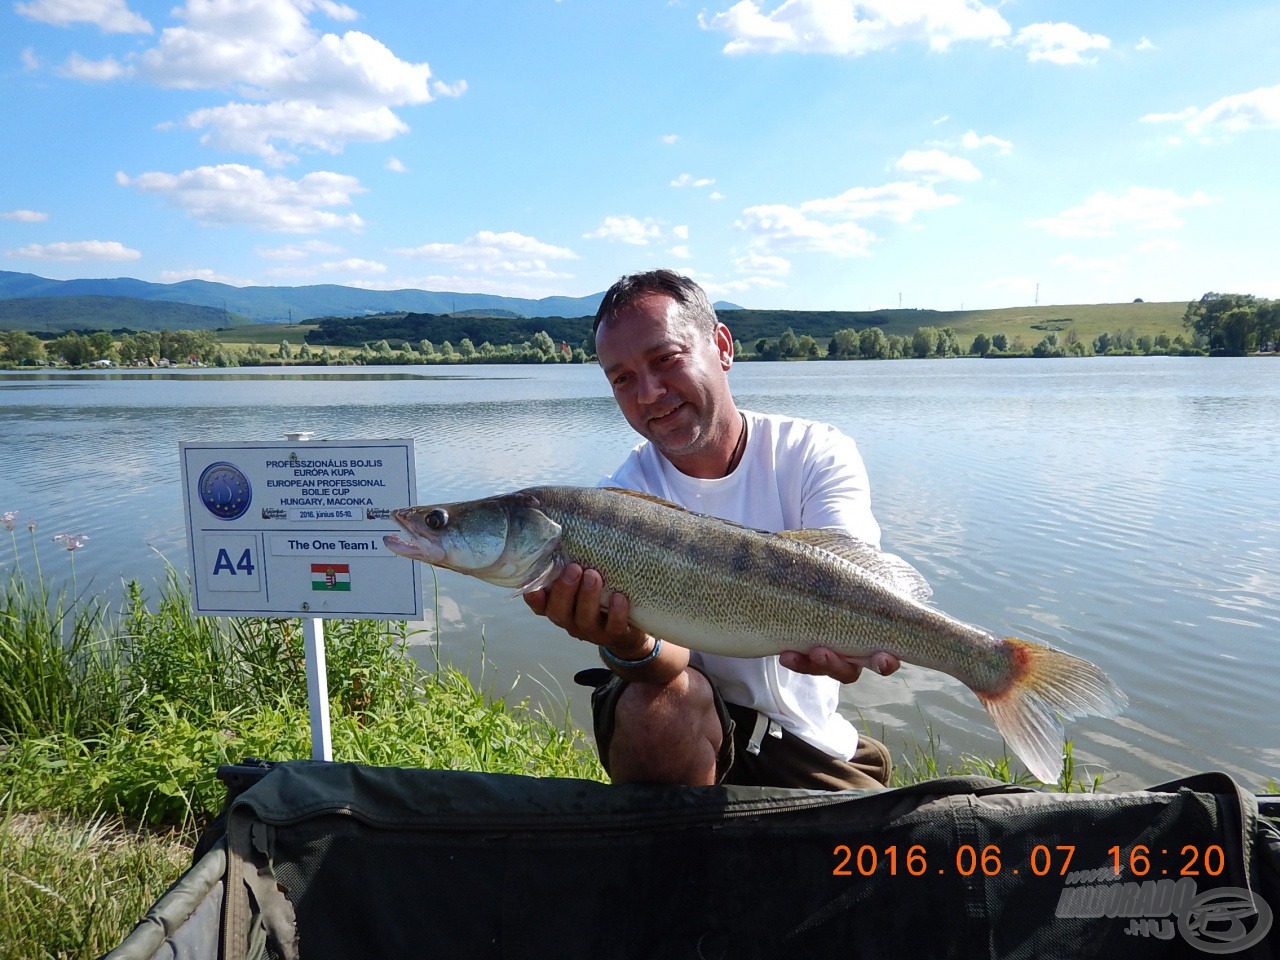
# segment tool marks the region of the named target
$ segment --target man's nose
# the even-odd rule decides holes
[[[665,387],[660,378],[647,371],[637,375],[637,398],[640,403],[652,403],[661,398],[665,392]]]

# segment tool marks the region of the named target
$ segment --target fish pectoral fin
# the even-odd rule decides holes
[[[547,557],[547,563],[538,565],[524,584],[518,585],[507,597],[512,598],[536,591],[548,586],[558,578],[566,565],[564,555],[558,549]]]
[[[934,592],[923,576],[909,563],[896,555],[882,551],[834,527],[783,531],[777,535],[829,552],[853,564],[872,576],[919,602],[927,602]]]

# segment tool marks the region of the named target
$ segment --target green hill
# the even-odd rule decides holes
[[[208,330],[252,323],[248,319],[217,308],[173,302],[112,296],[62,296],[0,299],[0,330],[22,330],[35,333],[75,330],[117,330],[126,328],[134,331],[187,330]]]
[[[909,337],[920,327],[952,327],[965,349],[978,333],[1005,334],[1011,341],[1020,337],[1028,349],[1051,331],[1063,335],[1073,328],[1082,340],[1091,342],[1097,335],[1133,330],[1135,336],[1184,333],[1182,319],[1187,303],[1181,301],[1166,303],[1133,303],[1027,307],[966,311],[899,310],[859,311],[720,310],[717,314],[749,352],[759,338],[776,338],[789,328],[823,342],[840,329],[879,327],[886,333]],[[592,317],[509,318],[500,316],[413,314],[355,317],[326,317],[306,336],[310,343],[352,347],[385,339],[395,345],[427,339],[438,345],[446,339],[456,346],[464,336],[477,345],[487,340],[495,346],[523,342],[542,329],[555,340],[577,346],[590,337]],[[279,342],[279,329],[267,328],[261,342]],[[242,330],[222,336],[225,341],[245,339]]]
[[[719,315],[738,341],[750,348],[759,337],[777,337],[789,327],[798,335],[807,334],[822,341],[841,329],[881,328],[887,335],[911,336],[919,327],[951,327],[965,348],[979,332],[994,335],[1003,332],[1011,341],[1020,336],[1028,348],[1050,333],[1075,330],[1081,340],[1090,341],[1102,333],[1122,332],[1132,328],[1136,336],[1165,333],[1171,336],[1187,332],[1181,321],[1188,303],[1180,302],[1061,305],[964,311],[906,310],[891,309],[859,312],[759,310],[722,311]]]

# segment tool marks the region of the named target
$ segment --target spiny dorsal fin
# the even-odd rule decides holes
[[[920,602],[926,602],[932,595],[932,589],[922,575],[906,561],[895,555],[884,552],[840,530],[828,528],[783,531],[777,535],[821,549],[840,557]]]

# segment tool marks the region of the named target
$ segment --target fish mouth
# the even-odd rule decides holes
[[[425,542],[419,539],[407,540],[395,534],[388,534],[383,537],[383,544],[394,553],[400,556],[433,564],[439,564],[444,558],[444,551],[429,541]]]

